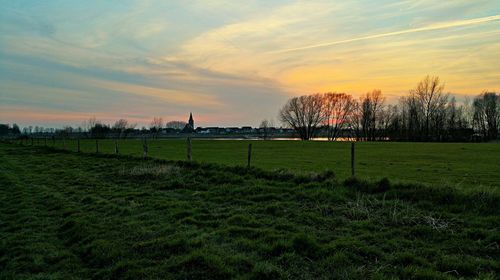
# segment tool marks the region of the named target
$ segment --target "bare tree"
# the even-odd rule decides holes
[[[422,118],[423,120],[421,105],[418,101],[416,96],[412,95],[406,97],[402,97],[400,101],[402,125],[403,127],[404,139],[413,140],[420,140],[422,135]]]
[[[170,121],[166,123],[166,128],[168,128],[177,130],[181,130],[185,127],[187,123],[183,121]]]
[[[271,130],[274,126],[274,122],[271,120],[265,119],[263,120],[262,120],[259,126],[259,131],[263,139],[268,139],[270,136]]]
[[[347,127],[348,119],[354,108],[354,104],[352,96],[348,95],[344,93],[325,93],[323,96],[323,111],[325,122],[327,126],[327,132],[328,140],[333,141],[337,138],[342,130]]]
[[[441,83],[439,77],[430,76],[428,75],[418,83],[416,88],[410,91],[410,95],[418,101],[422,110],[424,124],[423,125],[425,139],[429,140],[430,136],[432,127],[431,128],[432,123],[439,125],[443,114],[441,114],[444,109],[448,99],[448,95],[443,93],[444,88],[444,84]]]
[[[91,138],[93,137],[92,132],[92,128],[93,128],[99,123],[94,115],[93,117],[92,117],[85,121],[83,121],[82,125],[84,129],[87,133],[87,136]]]
[[[322,107],[323,105],[321,94],[314,94],[312,95],[306,95],[289,99],[282,109],[280,110],[279,117],[284,124],[294,129],[302,140],[309,140],[315,136],[319,124],[321,124],[324,119]]]
[[[379,124],[378,127],[380,134],[381,139],[385,140],[392,134],[399,132],[400,127],[399,110],[397,105],[389,105],[381,109],[379,114],[378,121]]]
[[[120,119],[116,121],[112,128],[115,132],[119,132],[119,138],[124,138],[126,135],[127,130],[133,125],[130,125],[128,121],[125,119]],[[135,128],[135,125],[132,126],[134,126]]]
[[[160,117],[154,117],[150,124],[150,130],[153,134],[155,139],[157,137],[159,133],[163,127],[163,119]]]
[[[361,117],[361,124],[362,132],[364,140],[368,140],[372,141],[376,140],[377,125],[378,117],[385,101],[380,90],[373,90],[372,92],[368,92],[365,96],[361,97],[360,103]]]
[[[353,106],[352,111],[348,118],[349,125],[353,135],[351,135],[356,141],[360,141],[362,138],[362,113],[361,104],[357,100],[353,100]]]
[[[84,122],[84,124],[88,132],[88,136],[92,138],[103,138],[107,137],[108,133],[112,131],[109,125],[104,124],[96,119],[97,118],[93,117],[88,120],[88,121]]]
[[[458,111],[455,97],[452,97],[446,108],[447,114],[447,130],[448,128],[450,134],[452,134],[454,130],[456,130],[458,127],[459,112]]]
[[[498,137],[498,133],[500,121],[500,96],[493,92],[485,92],[475,98],[473,103],[474,109],[474,122],[476,129],[482,134],[485,139],[495,139]]]
[[[474,108],[472,99],[470,97],[466,96],[464,101],[463,104],[463,115],[466,128],[467,127],[473,127],[474,117]]]

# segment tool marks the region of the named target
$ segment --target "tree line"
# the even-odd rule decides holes
[[[340,137],[355,139],[359,141],[394,140],[419,141],[455,141],[490,140],[499,138],[500,114],[500,95],[494,92],[484,92],[474,97],[472,101],[468,99],[459,104],[451,94],[444,92],[444,83],[436,76],[426,76],[407,95],[400,98],[396,104],[387,104],[386,99],[380,90],[374,90],[356,99],[350,94],[330,92],[307,95],[290,98],[279,112],[279,120],[289,127],[294,129],[300,138],[304,140],[309,140],[319,135],[325,136],[332,142]]]
[[[0,136],[26,137],[35,135],[38,136],[48,136],[67,137],[73,134],[77,134],[84,135],[90,138],[104,138],[112,134],[116,137],[121,138],[125,138],[131,134],[139,132],[143,135],[150,135],[156,138],[163,129],[172,132],[177,132],[182,130],[186,124],[186,122],[180,121],[171,121],[164,123],[162,117],[154,117],[148,127],[137,128],[137,123],[132,123],[125,119],[120,119],[111,125],[105,123],[93,117],[83,121],[82,125],[77,127],[67,126],[59,129],[51,128],[46,128],[39,126],[27,126],[21,129],[15,122],[11,127],[9,124],[0,124]]]
[[[117,137],[122,138],[126,138],[130,134],[136,131],[137,123],[131,123],[125,119],[120,119],[116,121],[113,125],[107,125],[93,118],[83,122],[84,130],[88,132],[88,136],[92,138],[102,138],[107,137],[108,134],[114,133]],[[139,129],[142,134],[146,135],[148,134],[155,138],[159,135],[160,132],[164,129],[171,131],[181,131],[186,124],[186,122],[180,121],[171,121],[164,123],[163,118],[159,117],[154,117],[150,123],[148,128],[144,126]]]

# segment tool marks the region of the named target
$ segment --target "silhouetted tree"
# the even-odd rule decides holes
[[[126,138],[129,132],[133,131],[133,129],[138,125],[129,123],[126,119],[118,119],[120,120],[116,121],[112,128],[113,131],[117,133],[119,133],[119,137],[122,138]]]
[[[269,120],[265,119],[263,120],[262,120],[259,126],[259,132],[262,138],[264,139],[268,139],[270,135],[271,131],[271,129],[274,125],[272,120]]]
[[[317,131],[318,125],[322,123],[324,119],[322,107],[323,105],[321,94],[316,94],[312,95],[306,95],[289,99],[282,109],[280,110],[279,117],[284,124],[294,129],[302,140],[309,140],[314,137]]]
[[[348,122],[350,114],[352,114],[354,109],[354,102],[352,96],[348,95],[344,93],[325,93],[323,96],[323,107],[322,105],[325,122],[327,129],[327,134],[328,140],[333,141],[337,138],[342,130],[348,126]]]
[[[166,128],[177,130],[181,130],[185,127],[187,123],[183,121],[170,121],[166,123]]]
[[[356,100],[353,100],[353,105],[351,113],[348,117],[349,123],[350,128],[353,135],[350,136],[355,139],[359,142],[362,138],[362,121],[363,115],[362,111],[362,106],[360,102]]]
[[[380,111],[378,119],[379,125],[379,132],[381,139],[384,139],[392,137],[395,138],[400,131],[401,127],[401,123],[399,115],[399,109],[397,105],[389,105],[382,108]]]
[[[95,136],[93,135],[92,134],[92,128],[94,128],[98,122],[95,116],[94,116],[83,122],[83,124],[82,124],[84,128],[87,133],[87,136],[91,138]]]
[[[152,132],[154,137],[154,138],[158,138],[157,137],[163,126],[163,119],[160,117],[154,117],[150,124],[150,132]]]
[[[107,125],[100,123],[102,122],[97,121],[91,129],[90,127],[90,133],[91,137],[96,138],[103,138],[107,137],[110,132],[111,132],[111,128]]]
[[[474,109],[474,121],[475,129],[481,133],[486,140],[495,139],[498,137],[498,133],[500,121],[500,96],[493,92],[485,92],[480,95],[474,99],[473,105]]]
[[[362,136],[364,140],[375,141],[377,136],[377,124],[378,118],[382,110],[385,99],[382,95],[381,90],[374,90],[371,92],[369,92],[364,96],[361,99],[360,107],[359,107],[361,119]]]
[[[18,135],[22,133],[21,132],[19,127],[15,122],[12,126],[12,132],[14,135]]]
[[[421,110],[421,114],[423,118],[423,131],[424,139],[429,140],[433,131],[438,137],[442,126],[445,106],[448,100],[448,95],[443,93],[444,88],[444,84],[441,83],[439,77],[432,77],[428,75],[417,84],[416,88],[410,91],[411,98],[418,103],[418,107],[413,109]]]

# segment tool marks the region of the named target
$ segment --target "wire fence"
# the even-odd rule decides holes
[[[151,142],[155,140],[144,137],[140,138],[140,145],[136,139],[118,139],[78,138],[40,137],[25,137],[23,138],[5,140],[11,143],[16,143],[22,146],[41,146],[48,147],[81,153],[106,154],[141,156],[142,158],[155,157],[151,152]],[[252,167],[253,154],[256,148],[250,143],[246,146],[244,151],[232,151],[236,154],[245,155],[246,160],[245,164],[248,169]],[[351,142],[350,147],[350,174],[353,178],[356,174],[356,162],[355,157],[356,153],[355,146],[355,142]],[[189,161],[193,161],[193,140],[190,136],[185,139],[185,153],[184,160]],[[178,159],[180,147],[177,145],[175,148]],[[136,143],[135,145],[130,143]]]

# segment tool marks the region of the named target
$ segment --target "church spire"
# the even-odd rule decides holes
[[[194,130],[194,122],[192,114],[192,112],[190,112],[189,122],[188,120],[188,122],[192,129],[193,128]]]

